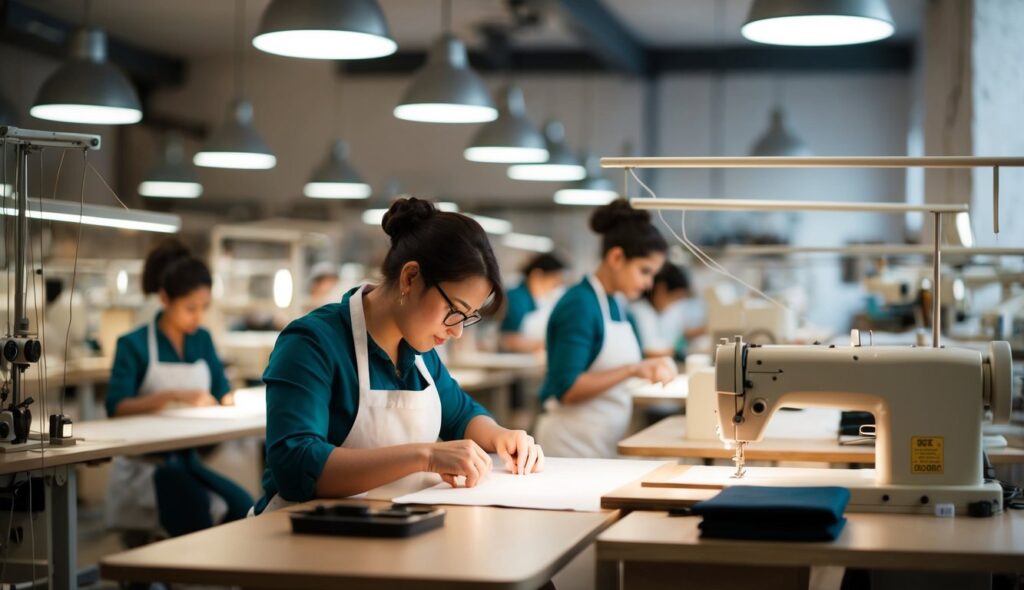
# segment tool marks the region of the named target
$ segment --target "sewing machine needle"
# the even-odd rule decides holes
[[[736,470],[732,477],[733,478],[742,478],[745,473],[744,462],[745,464],[745,458],[744,454],[746,441],[736,441],[735,452],[733,460],[736,466]]]

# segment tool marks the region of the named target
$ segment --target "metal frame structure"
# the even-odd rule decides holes
[[[659,169],[784,168],[939,168],[943,169],[992,167],[993,173],[993,231],[999,234],[999,171],[1001,167],[1024,167],[1024,157],[933,156],[927,157],[896,156],[796,157],[619,157],[601,158],[602,168],[622,168],[628,174],[629,170],[637,168]],[[859,203],[811,201],[707,199],[633,198],[630,202],[635,208],[644,209],[710,210],[815,211],[898,213],[918,212],[931,213],[934,218],[934,233],[932,249],[933,285],[941,285],[941,223],[943,214],[968,212],[968,205],[952,205],[936,204],[914,205],[894,203],[863,202]],[[940,290],[935,287],[932,304],[932,339],[934,348],[941,347]]]

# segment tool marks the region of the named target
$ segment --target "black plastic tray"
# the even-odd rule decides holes
[[[397,538],[414,536],[443,526],[446,511],[430,506],[392,505],[386,508],[377,508],[361,504],[341,504],[337,505],[320,505],[311,510],[290,513],[293,533],[344,536],[377,537]]]

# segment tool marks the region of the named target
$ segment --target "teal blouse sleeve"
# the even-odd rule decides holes
[[[143,349],[138,346],[130,333],[119,338],[117,342],[110,380],[108,384],[105,403],[108,416],[114,417],[117,407],[124,399],[135,397],[142,384],[146,372],[148,360]]]
[[[442,422],[440,436],[441,440],[459,440],[465,438],[465,429],[473,418],[480,415],[490,415],[487,411],[464,391],[452,377],[437,355],[436,351],[432,351],[423,355],[424,364],[434,380],[440,398],[442,409]]]
[[[280,334],[265,373],[267,414],[266,445],[267,468],[280,495],[287,501],[305,501],[315,497],[316,484],[331,453],[335,447],[327,441],[330,415],[333,362],[322,346],[318,334],[308,327],[294,324]]]
[[[500,327],[501,333],[515,333],[521,331],[523,321],[526,315],[535,309],[535,305],[529,292],[525,285],[521,285],[507,291],[507,301],[505,315],[502,320]]]
[[[207,362],[211,377],[211,389],[210,393],[219,401],[229,392],[231,388],[225,373],[224,366],[217,353],[216,348],[208,331],[202,329],[197,335],[201,337],[203,346],[202,357]]]
[[[550,398],[560,399],[572,386],[581,374],[585,372],[597,357],[603,340],[603,322],[600,309],[592,291],[588,287],[585,292],[578,286],[571,290],[561,299],[552,312],[547,329],[547,372],[540,394],[542,400]]]

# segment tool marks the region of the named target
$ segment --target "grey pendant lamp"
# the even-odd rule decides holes
[[[276,157],[255,128],[253,122],[254,113],[252,103],[244,97],[244,44],[242,40],[244,33],[244,0],[236,0],[235,97],[228,107],[224,122],[215,132],[200,152],[193,157],[194,164],[203,167],[240,169],[270,169],[276,165]]]
[[[436,123],[481,123],[493,121],[498,118],[498,112],[484,83],[469,65],[467,51],[464,44],[450,32],[450,0],[442,0],[442,19],[444,23],[444,31],[429,50],[426,64],[417,72],[400,102],[394,109],[394,116],[402,120]]]
[[[800,157],[812,156],[813,152],[808,145],[787,127],[783,110],[778,106],[771,111],[769,129],[752,145],[751,156],[777,156]]]
[[[386,19],[376,0],[272,0],[263,13],[258,31],[251,43],[261,51],[282,56],[311,59],[347,60],[379,58],[394,53],[398,46],[391,36]]]
[[[183,140],[178,134],[170,133],[164,140],[159,160],[150,170],[138,187],[139,194],[146,197],[177,198],[196,198],[202,195],[203,189],[192,163],[186,159]]]
[[[366,199],[373,193],[370,185],[365,182],[348,160],[349,148],[346,142],[339,139],[334,142],[327,159],[321,164],[312,177],[304,186],[303,192],[306,197],[330,199]]]
[[[748,40],[766,44],[800,46],[823,46],[855,44],[876,41],[890,37],[895,31],[894,22],[885,0],[753,0],[747,19],[740,32]]]
[[[619,197],[615,185],[604,173],[601,167],[599,158],[594,153],[586,152],[582,156],[587,176],[581,180],[568,184],[554,193],[554,203],[565,205],[590,206],[599,206],[607,204]]]
[[[547,162],[532,164],[518,164],[510,166],[507,171],[508,177],[515,180],[567,182],[582,180],[586,175],[586,170],[565,143],[565,133],[564,126],[556,120],[550,118],[544,127],[544,135],[549,155]]]
[[[89,3],[86,2],[85,26],[71,35],[69,49],[69,59],[44,81],[30,110],[32,117],[47,120],[74,123],[101,125],[117,125],[134,124],[142,119],[142,110],[138,95],[128,78],[115,66],[107,62],[107,39],[105,31],[90,27]]]
[[[521,88],[510,82],[499,92],[498,109],[499,115],[497,119],[481,127],[463,153],[467,160],[475,162],[512,164],[525,163],[541,163],[547,161],[549,155],[544,138],[527,117],[524,98]]]
[[[0,171],[0,197],[6,197],[12,195],[14,180],[13,176],[15,155],[13,147],[6,146],[0,146],[0,166],[4,166]],[[17,126],[19,119],[18,113],[14,105],[0,94],[0,126]]]

